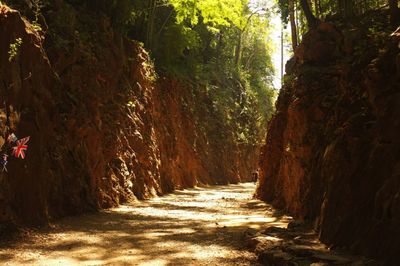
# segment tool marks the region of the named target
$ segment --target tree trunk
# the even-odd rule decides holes
[[[238,70],[239,70],[241,61],[242,43],[243,35],[243,31],[241,30],[239,31],[238,42],[236,47],[235,56],[235,65]]]
[[[301,38],[300,30],[302,26],[301,25],[301,20],[299,18],[299,14],[298,5],[297,1],[294,1],[295,7],[294,6],[295,10],[295,23],[297,27],[296,28],[297,43],[298,45],[301,41],[300,36]]]
[[[346,3],[345,12],[345,18],[351,18],[354,14],[354,0],[346,0],[345,3]]]
[[[400,25],[400,10],[398,6],[398,0],[389,0],[390,19],[390,22],[392,26],[396,28],[397,27]]]
[[[154,25],[154,24],[156,8],[156,1],[158,0],[152,0],[150,1],[149,2],[149,11],[147,28],[146,41],[146,47],[152,50],[153,46]]]
[[[352,17],[354,12],[354,0],[338,0],[339,10],[340,14],[342,18],[347,19]]]
[[[281,70],[280,68],[281,72],[281,85],[283,85],[284,66],[284,38],[283,25],[281,21],[281,66],[280,64]]]
[[[211,46],[212,38],[211,34],[209,33],[208,33],[204,40],[205,46],[202,53],[203,60],[203,64],[208,64],[213,55]]]
[[[307,21],[308,27],[310,28],[314,28],[316,27],[318,23],[318,19],[314,16],[311,10],[307,0],[300,0],[300,4],[302,8]]]
[[[291,28],[291,32],[292,48],[294,52],[298,44],[297,41],[297,28],[295,20],[294,4],[294,0],[289,0],[289,16]]]
[[[247,28],[250,23],[252,17],[257,14],[257,10],[250,14],[250,15],[247,19],[246,23],[242,29],[239,29],[238,43],[237,44],[235,52],[235,65],[237,69],[238,70],[239,70],[241,62],[242,53],[242,49],[243,35],[245,32]]]
[[[217,65],[219,65],[221,61],[222,54],[223,44],[224,31],[222,30],[221,30],[218,35],[218,41],[216,49],[216,57]]]

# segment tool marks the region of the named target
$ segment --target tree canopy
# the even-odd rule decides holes
[[[256,1],[242,0],[206,0],[202,1],[190,0],[151,0],[147,1],[135,1],[132,5],[131,15],[122,26],[121,31],[125,32],[131,38],[140,40],[151,53],[157,67],[168,74],[201,83],[212,88],[218,88],[221,92],[214,95],[217,99],[216,103],[224,105],[231,112],[250,119],[242,119],[244,125],[234,125],[244,128],[246,138],[255,138],[264,133],[260,131],[260,125],[265,122],[272,113],[274,92],[272,82],[274,73],[272,65],[269,32],[269,15],[264,6],[258,7],[254,6]]]
[[[272,112],[275,92],[272,83],[274,73],[272,65],[269,32],[269,16],[265,8],[259,8],[254,4],[266,5],[260,0],[221,0],[64,0],[58,3],[45,0],[33,0],[29,1],[7,0],[8,4],[17,6],[19,10],[27,10],[26,15],[33,21],[38,21],[41,10],[50,10],[61,3],[72,6],[76,10],[83,9],[98,17],[105,16],[109,18],[114,28],[127,38],[141,42],[149,53],[159,74],[173,77],[193,85],[199,89],[205,89],[214,100],[221,114],[221,119],[225,120],[226,129],[238,133],[238,138],[253,143],[261,139],[265,132],[261,129]],[[63,34],[55,33],[53,37],[64,38]],[[67,25],[70,21],[59,21]]]
[[[398,0],[277,0],[283,21],[286,25],[290,20],[292,35],[292,45],[294,49],[297,45],[300,35],[305,32],[307,28],[312,28],[316,26],[320,20],[325,20],[340,19],[344,21],[350,22],[358,19],[359,16],[371,11],[389,7],[390,15],[390,22],[393,28],[400,26],[400,10],[398,6]],[[305,27],[306,24],[309,27]]]

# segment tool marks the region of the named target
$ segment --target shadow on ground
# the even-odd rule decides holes
[[[245,249],[243,242],[244,232],[251,228],[256,229],[265,228],[269,226],[285,227],[290,219],[289,217],[281,216],[265,203],[252,199],[252,194],[255,187],[253,183],[234,185],[191,189],[180,191],[163,197],[128,205],[94,214],[63,219],[56,224],[56,228],[46,232],[41,232],[33,235],[24,240],[13,243],[0,251],[0,264],[9,265],[193,265],[257,265],[256,256]]]

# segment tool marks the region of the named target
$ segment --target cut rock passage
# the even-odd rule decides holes
[[[263,202],[251,198],[255,188],[255,184],[247,183],[246,184],[190,189],[176,192],[167,196],[139,202],[94,214],[63,219],[56,224],[55,228],[47,232],[41,232],[32,234],[26,239],[19,241],[0,251],[0,264],[7,265],[158,265],[257,265],[257,259],[254,253],[247,251],[243,232],[250,228],[255,231],[271,226],[286,227],[291,218],[284,216],[280,216],[271,208]]]

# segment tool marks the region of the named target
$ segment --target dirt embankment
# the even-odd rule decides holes
[[[293,59],[288,62],[286,80],[277,103],[277,112],[270,123],[266,144],[262,149],[260,161],[260,183],[257,191],[258,197],[286,210],[297,218],[314,221],[321,238],[324,242],[336,246],[345,247],[395,263],[399,261],[400,231],[400,138],[400,85],[399,81],[400,71],[400,35],[398,31],[389,37],[390,32],[380,30],[368,33],[368,26],[343,30],[328,23],[322,23],[318,28],[306,34]],[[376,21],[384,19],[382,14]]]
[[[176,188],[190,187],[198,183],[219,184],[246,180],[254,165],[248,163],[255,154],[223,140],[214,140],[198,125],[210,118],[201,116],[199,110],[204,107],[207,95],[198,98],[193,96],[194,89],[171,79],[158,78],[147,53],[139,44],[121,37],[112,27],[108,18],[75,10],[72,6],[59,0],[45,14],[47,27],[41,29],[31,24],[16,11],[2,5],[0,9],[0,145],[4,145],[6,136],[13,131],[18,137],[31,136],[26,158],[9,160],[8,171],[0,173],[0,230],[8,224],[42,224],[53,218],[116,205],[135,199],[142,199],[169,192]],[[216,151],[222,156],[209,155]]]

